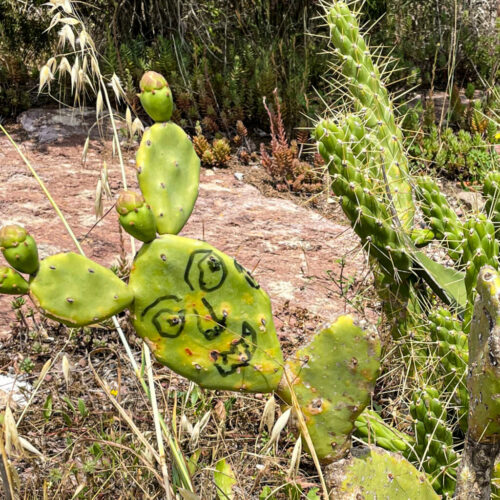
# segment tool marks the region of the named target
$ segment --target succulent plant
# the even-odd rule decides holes
[[[119,215],[119,220],[122,227],[130,234],[137,239],[144,242],[151,242],[156,236],[156,226],[154,217],[150,207],[145,202],[144,198],[141,194],[129,191],[122,191],[120,194],[116,204],[116,209]]]
[[[416,468],[400,455],[388,452],[375,447],[354,448],[351,457],[339,461],[329,466],[326,472],[326,479],[330,487],[330,498],[355,499],[372,499],[381,498],[395,500],[422,499],[429,500],[441,498],[434,491],[423,472],[419,472]]]
[[[314,336],[310,344],[297,352],[285,363],[285,374],[278,390],[280,397],[291,406],[295,395],[319,460],[331,462],[345,455],[350,446],[350,438],[353,431],[355,420],[367,405],[379,371],[380,341],[376,332],[365,331],[353,322],[350,316],[342,316],[329,327],[322,330]],[[327,376],[334,373],[335,377]]]
[[[155,122],[165,122],[169,121],[172,115],[173,107],[173,102],[172,93],[166,79],[161,75],[153,71],[147,71],[140,80],[140,86],[141,92],[139,96],[142,105],[146,111]]]
[[[37,247],[34,240],[23,227],[16,225],[6,225],[0,231],[0,248],[7,262],[18,271],[27,274],[32,274],[36,272],[39,266],[38,253]]]

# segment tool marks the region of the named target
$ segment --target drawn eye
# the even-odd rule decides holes
[[[182,301],[178,297],[171,295],[159,297],[155,300],[142,311],[141,318],[147,318],[148,315],[152,324],[157,331],[162,337],[169,338],[176,338],[182,333],[185,323],[185,310],[182,306]]]
[[[189,259],[184,276],[186,282],[193,291],[196,287],[204,291],[210,292],[220,288],[226,279],[227,271],[225,264],[221,258],[211,250],[199,250],[192,253]]]
[[[250,272],[240,264],[234,258],[234,265],[236,270],[244,275],[247,282],[252,288],[258,289],[261,287],[260,286]]]

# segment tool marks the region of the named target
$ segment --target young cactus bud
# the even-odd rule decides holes
[[[39,268],[38,252],[36,244],[34,240],[23,227],[16,225],[6,225],[0,231],[0,248],[5,258],[13,268],[20,272],[28,274],[34,274]]]
[[[0,293],[8,294],[13,295],[23,295],[28,293],[29,289],[29,285],[27,281],[18,273],[12,269],[3,265],[0,269]]]
[[[159,122],[165,122],[170,120],[173,109],[173,100],[172,93],[166,80],[163,76],[158,73],[151,71],[145,73],[140,81],[140,86],[141,92],[139,96],[142,106],[154,121]]]
[[[131,235],[135,238],[146,243],[152,241],[156,236],[156,227],[154,217],[150,207],[146,204],[142,195],[131,191],[121,191],[116,205],[116,209],[119,215],[119,220],[122,227]]]

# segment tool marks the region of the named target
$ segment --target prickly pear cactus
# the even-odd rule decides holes
[[[469,364],[468,387],[470,395],[468,433],[476,441],[486,441],[500,439],[500,274],[493,268],[485,266],[481,271],[478,277],[477,286],[479,296],[476,301],[473,321],[469,337]]]
[[[111,271],[89,259],[80,255],[72,253],[65,253],[51,256],[41,261],[40,269],[30,283],[30,294],[34,301],[46,316],[69,326],[82,326],[99,322],[125,309],[133,301],[133,294],[129,287]]]
[[[154,217],[150,207],[146,204],[143,195],[129,191],[122,191],[120,194],[116,204],[116,209],[119,215],[119,221],[122,227],[130,234],[137,239],[144,242],[151,242],[156,236],[156,227]]]
[[[13,295],[23,295],[28,293],[29,289],[29,285],[27,281],[18,273],[13,269],[6,266],[0,266],[0,293],[8,294]]]
[[[181,128],[172,122],[158,123],[145,131],[136,158],[136,163],[139,186],[147,204],[151,207],[155,219],[157,231],[161,234],[177,234],[182,228],[188,219],[193,209],[198,193],[200,161],[189,138]]]
[[[330,462],[344,456],[350,445],[350,438],[354,428],[354,422],[369,402],[379,370],[380,342],[376,333],[365,331],[355,324],[351,316],[341,316],[329,327],[316,334],[309,345],[298,351],[285,364],[285,374],[279,388],[278,393],[287,404],[292,405],[292,389],[295,394],[318,458],[325,462]]]
[[[156,122],[165,122],[170,120],[173,109],[173,102],[172,93],[166,80],[162,75],[153,71],[148,71],[142,77],[139,84],[141,91],[139,95],[140,100],[143,107],[150,116]]]
[[[327,467],[325,473],[327,484],[330,488],[329,495],[330,499],[356,500],[360,499],[373,500],[381,499],[400,500],[432,500],[441,498],[435,492],[427,480],[425,473],[419,471],[405,459],[399,455],[385,451],[375,447],[365,447],[363,448],[353,448],[351,457],[340,461]]]
[[[34,240],[23,227],[16,225],[6,225],[0,231],[0,248],[5,258],[13,268],[22,273],[31,274],[35,273],[39,267],[38,252],[36,244]]]
[[[457,487],[454,495],[460,499],[489,499],[491,495],[492,478],[496,459],[500,452],[500,273],[490,266],[485,266],[480,271],[477,282],[477,293],[469,337],[469,367],[467,381],[469,396],[468,428],[461,462],[457,475]]]
[[[204,242],[172,235],[165,235],[143,246],[136,257],[130,277],[129,285],[135,296],[132,312],[133,323],[139,335],[149,343],[157,359],[175,371],[203,387],[252,392],[272,392],[281,380],[283,360],[274,326],[269,298],[251,275],[236,261]]]

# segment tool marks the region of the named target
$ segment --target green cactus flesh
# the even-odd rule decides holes
[[[444,376],[445,390],[452,393],[455,402],[458,406],[461,428],[466,429],[466,421],[468,409],[468,395],[466,381],[466,375],[468,363],[468,342],[467,335],[462,331],[461,324],[457,319],[452,316],[450,312],[442,308],[438,308],[429,314],[429,331],[431,339],[437,344],[437,356],[441,372]]]
[[[269,298],[252,277],[238,262],[204,242],[172,235],[164,235],[143,246],[134,262],[129,284],[135,295],[132,318],[137,333],[148,341],[158,361],[168,366],[174,371],[206,388],[260,392],[271,392],[276,388],[281,378],[283,361],[279,343],[275,331]]]
[[[330,462],[345,454],[350,445],[350,438],[354,428],[354,422],[369,402],[379,369],[380,343],[376,332],[367,332],[355,324],[351,316],[341,316],[329,327],[316,334],[309,345],[301,349],[286,362],[284,377],[280,385],[278,393],[287,404],[292,404],[292,389],[295,394],[318,458],[325,462]]]
[[[41,261],[40,268],[37,274],[30,283],[30,294],[35,302],[46,316],[69,326],[83,326],[101,321],[125,309],[133,300],[131,289],[111,271],[83,256],[72,253],[64,253],[51,256]]]
[[[487,442],[500,439],[500,274],[493,268],[486,265],[479,274],[477,282],[478,297],[476,299],[473,319],[468,340],[469,346],[469,372],[467,382],[470,396],[469,403],[468,434],[477,442]]]
[[[28,293],[29,289],[29,284],[21,275],[11,268],[4,266],[0,266],[0,293],[6,294],[17,295],[23,295]]]
[[[361,438],[368,444],[373,444],[392,452],[398,453],[402,453],[405,458],[412,456],[412,450],[415,442],[413,437],[402,432],[387,424],[377,412],[367,408],[359,415],[355,422],[356,430],[355,435]]]
[[[483,186],[483,194],[486,200],[485,209],[486,214],[493,222],[495,227],[497,239],[500,239],[500,171],[492,171],[485,178]]]
[[[122,191],[117,201],[116,209],[119,214],[119,221],[122,227],[130,234],[137,239],[144,242],[151,242],[156,236],[156,228],[154,216],[148,204],[146,204],[142,195],[129,191]]]
[[[430,177],[427,176],[417,177],[417,184],[418,188],[416,191],[417,197],[421,203],[421,206],[425,219],[430,226],[435,235],[436,239],[443,240],[448,249],[448,253],[453,260],[460,261],[462,254],[463,236],[462,225],[455,212],[450,206],[447,200],[440,190],[436,182]]]
[[[363,164],[359,156],[354,155],[351,144],[350,122],[348,118],[343,127],[329,121],[322,121],[317,127],[315,133],[319,151],[328,165],[332,181],[332,188],[335,194],[340,197],[343,210],[349,219],[355,231],[361,239],[369,255],[376,258],[385,274],[397,277],[396,281],[403,281],[405,277],[400,275],[408,275],[411,261],[396,225],[390,212],[383,200],[385,190],[383,184],[371,174],[372,169],[369,165]]]
[[[440,392],[431,386],[424,389],[415,391],[410,408],[410,412],[414,421],[416,442],[414,447],[414,451],[424,469],[432,477],[432,484],[437,492],[451,495],[455,489],[456,471],[459,459],[453,448],[453,438],[452,433],[446,424],[448,414],[440,401]]]
[[[337,1],[331,7],[327,15],[327,20],[330,30],[330,36],[341,63],[341,70],[348,83],[349,90],[354,102],[356,110],[362,115],[364,123],[373,133],[376,140],[374,144],[381,155],[383,167],[378,167],[378,178],[383,179],[390,194],[391,202],[405,230],[409,231],[412,226],[415,209],[412,197],[412,190],[409,182],[408,163],[404,150],[401,130],[396,124],[391,102],[377,67],[373,62],[370,52],[360,32],[358,21],[345,2]]]
[[[155,124],[144,133],[136,158],[139,185],[146,202],[151,208],[155,218],[157,231],[161,234],[177,234],[182,228],[192,212],[198,193],[200,161],[189,138],[183,130],[172,122]]]
[[[152,119],[156,122],[166,122],[170,120],[173,109],[173,99],[171,90],[165,78],[161,75],[152,71],[148,71],[143,76],[140,82],[141,93],[139,95],[142,106]]]
[[[39,266],[38,252],[36,244],[33,238],[27,233],[25,229],[20,226],[14,225],[9,225],[3,227],[0,231],[0,248],[5,258],[11,266],[21,273],[32,274],[36,272]]]
[[[436,500],[440,498],[435,492],[427,480],[425,473],[420,472],[404,458],[399,455],[385,451],[375,447],[365,447],[363,448],[354,448],[350,458],[337,462],[329,466],[326,472],[326,480],[331,489],[328,496],[332,499],[355,500],[359,499],[370,500],[388,499],[393,500]]]

